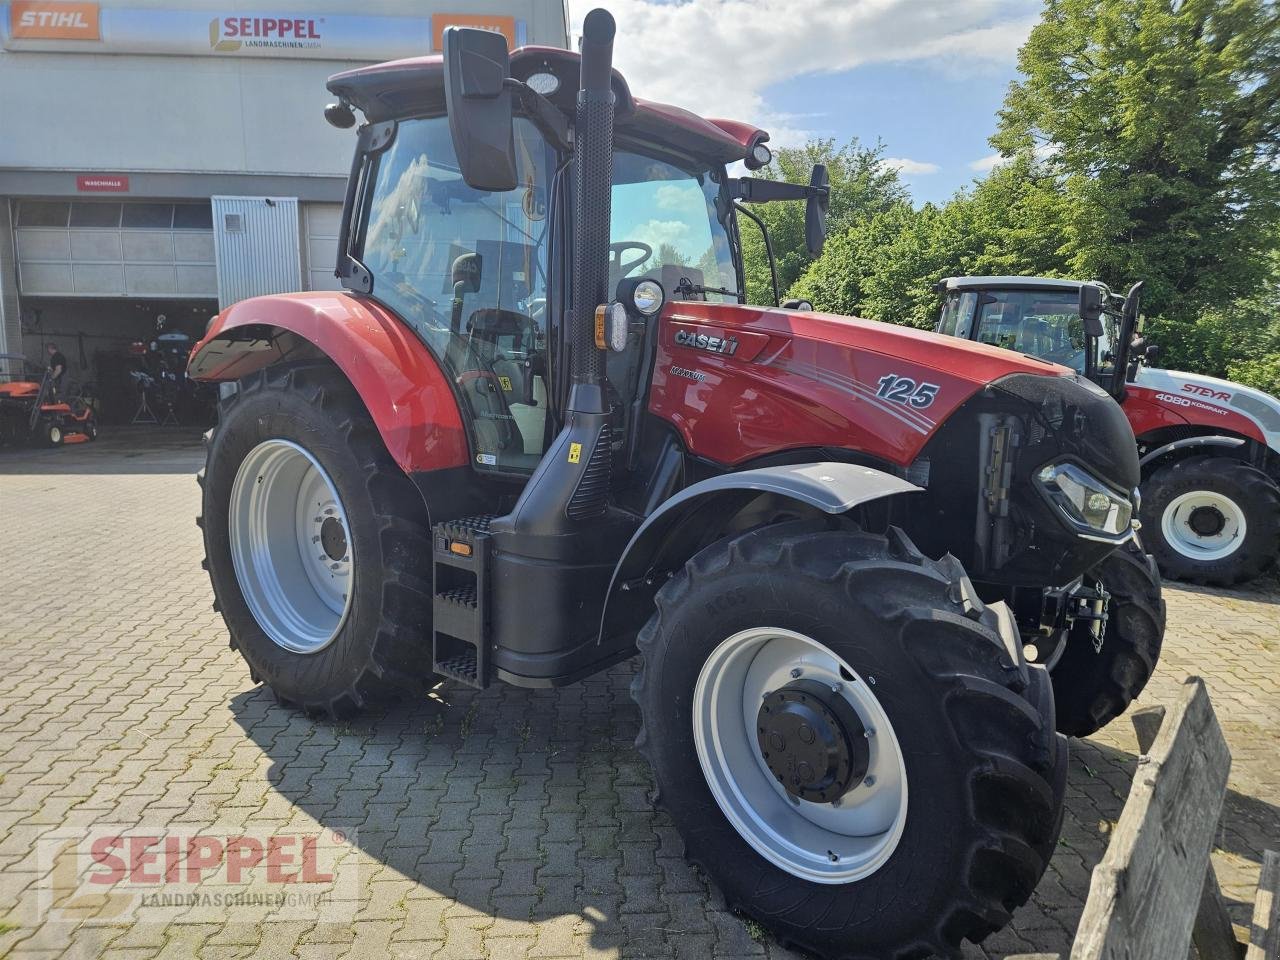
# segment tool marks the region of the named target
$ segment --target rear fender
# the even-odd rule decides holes
[[[612,645],[620,640],[629,641],[652,613],[653,598],[671,573],[680,568],[693,555],[731,530],[731,523],[743,517],[755,503],[767,504],[772,513],[792,507],[802,515],[820,512],[837,516],[872,501],[923,490],[900,477],[864,466],[840,462],[817,462],[794,465],[783,465],[724,474],[691,485],[663,503],[638,529],[625,549],[611,580],[601,621],[600,642]]]
[[[194,348],[187,368],[191,378],[206,382],[236,381],[272,364],[306,357],[318,352],[333,362],[348,378],[369,412],[391,456],[407,474],[468,465],[471,457],[455,394],[434,356],[409,328],[386,309],[371,299],[335,291],[250,298],[234,305],[215,317],[204,337]]]

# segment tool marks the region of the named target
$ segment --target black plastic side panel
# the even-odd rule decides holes
[[[523,686],[557,686],[594,672],[630,654],[629,650],[605,650],[596,643],[601,612],[618,556],[636,528],[637,520],[629,515],[611,514],[570,533],[541,535],[493,530],[492,594],[499,599],[490,613],[491,663],[500,679]]]

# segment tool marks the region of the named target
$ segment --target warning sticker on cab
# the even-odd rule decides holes
[[[582,444],[577,442],[572,442],[569,447],[568,462],[576,464],[580,462]]]

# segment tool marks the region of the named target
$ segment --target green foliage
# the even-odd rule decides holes
[[[856,193],[835,218],[825,252],[815,263],[794,255],[787,263],[782,285],[821,309],[929,328],[941,303],[931,287],[945,275],[1038,275],[1101,279],[1118,291],[1143,278],[1148,335],[1163,348],[1159,364],[1234,379],[1280,393],[1280,92],[1280,4],[1269,0],[1046,0],[1043,16],[1019,55],[1021,79],[1010,87],[992,143],[1005,158],[989,175],[942,206],[910,207],[896,178]],[[803,250],[802,210],[775,204],[779,221],[780,249]],[[881,170],[882,150],[846,147],[855,171]],[[808,176],[805,154],[791,153],[782,174],[797,180]],[[763,257],[757,252],[749,288],[753,302],[768,302],[758,278]],[[831,152],[830,141],[818,141],[807,153]]]
[[[992,144],[1007,155],[1042,149],[1045,167],[1062,197],[1062,230],[1068,269],[1076,276],[1100,278],[1117,286],[1140,277],[1146,280],[1146,302],[1151,313],[1186,318],[1258,290],[1266,280],[1280,222],[1280,9],[1267,0],[1047,0],[1044,14],[1018,56],[1023,80],[1011,85]]]
[[[813,140],[801,148],[778,149],[771,164],[752,175],[762,178],[808,184],[814,163],[827,164],[831,190],[828,223],[831,235],[842,232],[855,222],[907,200],[907,192],[896,171],[884,165],[884,146],[865,147],[855,138],[839,148],[832,139]],[[806,248],[804,233],[805,204],[794,202],[775,202],[751,205],[751,209],[768,227],[777,264],[780,291],[787,291],[813,260]],[[760,304],[772,303],[773,295],[764,243],[758,227],[743,216],[740,223],[748,302]]]
[[[788,295],[809,298],[818,309],[928,328],[935,322],[940,301],[932,286],[945,276],[969,274],[1020,274],[1063,275],[1066,263],[1059,250],[1061,238],[1055,227],[1061,199],[1044,188],[1032,158],[1024,156],[995,171],[970,193],[962,192],[941,208],[929,204],[918,210],[903,202],[855,223],[828,240],[827,249],[791,289]]]

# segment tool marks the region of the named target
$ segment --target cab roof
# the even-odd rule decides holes
[[[989,288],[1018,289],[1058,290],[1066,292],[1078,292],[1084,281],[1056,278],[1014,276],[964,276],[943,278],[935,287],[936,292]]]
[[[616,131],[621,136],[654,141],[711,164],[728,164],[745,158],[756,143],[768,140],[768,134],[755,126],[737,121],[705,118],[679,107],[635,98],[619,71],[613,70],[612,83],[616,101]],[[434,54],[352,69],[330,77],[327,86],[331,92],[362,111],[371,122],[445,113],[442,55]],[[558,88],[549,98],[568,118],[574,115],[581,57],[575,52],[554,47],[525,46],[510,52],[511,74],[522,81],[535,74],[551,73],[561,81]]]

